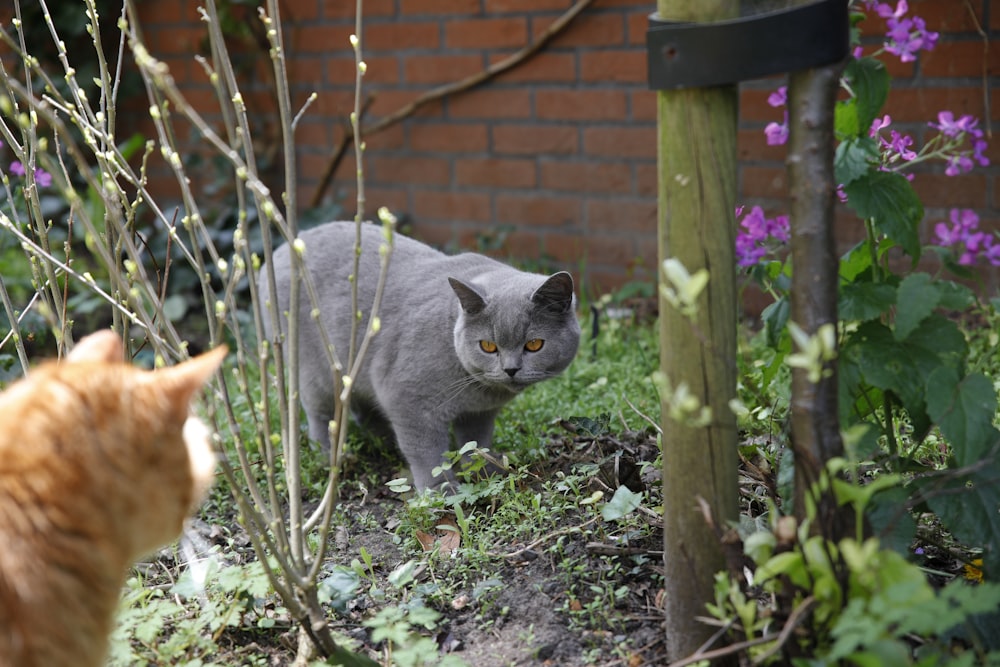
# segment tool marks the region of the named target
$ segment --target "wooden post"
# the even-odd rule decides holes
[[[726,567],[716,528],[721,529],[738,515],[737,438],[735,417],[729,406],[736,387],[735,203],[737,182],[736,147],[738,104],[737,85],[658,92],[659,197],[658,244],[660,262],[676,257],[692,275],[701,268],[709,272],[709,283],[698,299],[696,312],[689,318],[660,296],[660,360],[667,387],[676,390],[682,383],[701,404],[711,409],[711,421],[706,427],[670,417],[672,392],[665,392],[662,399],[665,593],[666,640],[671,661],[692,654],[715,630],[694,618],[705,614],[705,604],[713,599],[713,574]],[[658,0],[658,13],[662,19],[703,22],[735,17],[739,11],[739,0]],[[699,496],[711,511],[714,527],[709,525],[699,507]]]

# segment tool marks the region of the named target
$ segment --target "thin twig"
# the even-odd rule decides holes
[[[506,554],[489,553],[490,556],[503,558],[508,560],[516,558],[537,546],[553,538],[581,530],[597,521],[602,516],[596,515],[582,524],[560,529],[549,533],[537,539],[520,549]]]
[[[805,612],[815,604],[815,599],[811,596],[805,599],[794,609],[780,633],[766,635],[752,640],[748,640],[710,651],[698,651],[680,660],[670,663],[667,667],[683,667],[687,665],[706,660],[711,660],[735,654],[749,648],[770,642],[776,642],[775,646],[769,649],[767,653],[755,660],[753,664],[759,664],[764,657],[768,657],[778,650],[786,643],[792,632],[805,616]]]
[[[991,113],[991,99],[989,87],[989,48],[990,42],[989,37],[982,27],[971,4],[970,0],[964,0],[964,4],[968,12],[977,32],[983,40],[983,47],[982,70],[981,75],[984,110],[983,117],[985,127],[985,131],[988,137],[992,138]]]
[[[530,58],[563,30],[577,16],[593,2],[593,0],[578,0],[573,6],[551,24],[534,43],[474,74],[457,81],[439,86],[424,93],[412,101],[362,131],[362,137],[366,138],[391,126],[412,115],[421,108],[434,101],[474,88],[519,65]],[[338,152],[329,163],[311,200],[311,207],[318,207],[342,158],[343,152],[338,148]],[[353,140],[353,136],[345,136],[345,141],[349,143]]]

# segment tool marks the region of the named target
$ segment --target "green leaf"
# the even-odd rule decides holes
[[[896,291],[891,284],[883,283],[858,282],[845,284],[841,288],[838,303],[838,311],[840,319],[850,321],[864,321],[873,319],[878,317],[888,310],[896,301]]]
[[[764,325],[768,347],[777,348],[780,339],[790,316],[790,304],[789,300],[786,296],[782,296],[779,300],[775,301],[764,309],[761,314],[761,318]]]
[[[863,219],[872,219],[878,232],[887,236],[900,246],[909,255],[915,260],[919,258],[921,250],[917,227],[923,216],[923,207],[912,187],[905,177],[897,173],[878,171],[870,171],[844,187],[849,206]]]
[[[968,476],[946,476],[934,478],[924,478],[917,481],[928,504],[934,513],[938,515],[944,527],[963,543],[969,546],[977,546],[983,549],[984,572],[987,580],[994,580],[1000,577],[1000,509],[1000,486],[996,482],[994,469],[975,472]]]
[[[955,458],[961,466],[971,465],[985,458],[991,448],[1000,438],[1000,433],[993,427],[992,420],[997,410],[997,398],[991,381],[984,375],[977,373],[971,374],[960,380],[958,372],[954,368],[942,367],[931,373],[927,380],[927,409],[930,416],[939,426],[942,433],[951,444]]]
[[[852,98],[853,99],[843,100],[836,103],[834,117],[834,126],[836,139],[843,140],[861,135],[861,131],[856,100]]]
[[[611,521],[620,520],[638,508],[641,503],[642,497],[642,493],[634,493],[625,486],[619,486],[614,495],[601,509],[601,514],[605,521]]]
[[[866,57],[850,61],[845,69],[845,75],[853,92],[856,103],[859,132],[866,132],[883,107],[888,96],[890,85],[890,77],[883,63],[875,58]]]
[[[844,139],[837,147],[835,152],[834,165],[836,182],[847,185],[868,172],[879,159],[879,153],[878,146],[875,140],[866,136]]]
[[[882,545],[902,555],[909,555],[911,544],[917,529],[916,522],[906,505],[910,497],[906,489],[898,486],[878,492],[871,499],[865,513],[874,532]]]
[[[941,298],[941,290],[928,273],[914,273],[903,279],[899,286],[896,300],[897,304],[894,335],[897,341],[905,340],[921,322],[937,308]]]
[[[940,307],[948,310],[963,310],[973,304],[975,300],[974,292],[969,288],[963,285],[950,281],[939,281],[938,284],[941,294],[939,304]]]
[[[882,390],[891,391],[899,397],[910,416],[916,437],[920,437],[930,425],[927,415],[925,397],[929,376],[940,367],[960,368],[967,354],[967,345],[964,336],[955,323],[937,314],[932,314],[920,322],[917,328],[903,341],[897,341],[892,331],[880,322],[874,320],[862,324],[850,338],[845,348],[851,349],[851,355],[864,381]]]

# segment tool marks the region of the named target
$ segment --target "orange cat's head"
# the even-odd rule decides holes
[[[0,652],[22,656],[20,664],[92,664],[91,653],[99,663],[111,617],[128,565],[136,558],[174,539],[181,531],[184,519],[202,499],[213,478],[215,461],[207,427],[189,412],[191,400],[219,366],[227,350],[219,348],[176,366],[151,372],[124,363],[120,338],[109,330],[82,339],[62,363],[44,363],[0,395]],[[37,632],[52,634],[35,638]]]

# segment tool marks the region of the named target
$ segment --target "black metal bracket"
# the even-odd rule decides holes
[[[835,63],[846,58],[849,48],[848,0],[821,0],[795,8],[717,22],[693,23],[660,20],[655,13],[650,16],[647,37],[648,84],[650,89],[670,89],[714,86]]]

